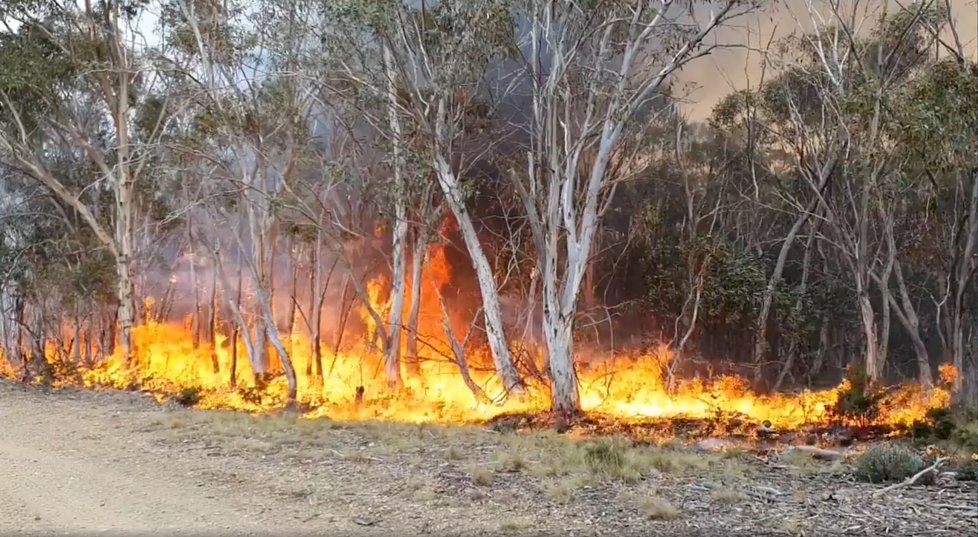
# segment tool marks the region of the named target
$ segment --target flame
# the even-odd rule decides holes
[[[311,407],[310,416],[326,416],[338,420],[373,419],[417,423],[480,422],[504,413],[546,411],[550,403],[544,386],[534,386],[526,397],[493,404],[479,402],[460,377],[457,365],[447,359],[425,358],[415,374],[404,375],[404,389],[392,393],[385,381],[380,353],[365,342],[339,353],[323,348],[324,379],[305,376],[306,362],[311,355],[308,339],[295,334],[287,340],[286,347],[293,349],[300,398]],[[661,418],[712,418],[720,413],[739,414],[759,423],[765,420],[780,429],[797,429],[810,424],[826,423],[832,417],[831,411],[846,383],[834,389],[787,394],[759,395],[751,391],[743,378],[727,376],[712,380],[694,379],[680,381],[671,393],[667,388],[663,372],[673,353],[663,345],[653,353],[590,364],[578,364],[582,409],[634,423]],[[158,395],[160,400],[189,388],[199,391],[201,408],[229,408],[263,412],[285,402],[287,384],[281,375],[270,382],[262,399],[256,399],[248,390],[232,389],[228,375],[232,358],[227,340],[222,338],[214,350],[207,346],[196,346],[184,325],[149,322],[133,329],[138,352],[136,363],[127,365],[118,351],[98,366],[81,371],[82,382],[88,387],[129,389],[136,387]],[[909,383],[891,394],[874,420],[881,424],[906,425],[924,417],[929,409],[949,405],[950,391],[940,387],[928,390]],[[472,368],[472,377],[489,395],[502,393],[501,383],[486,368]],[[253,378],[242,346],[238,346],[237,385],[249,387]],[[217,372],[212,365],[212,350],[218,359]],[[473,362],[486,363],[489,357],[476,356]],[[363,396],[358,398],[358,387],[363,387]]]
[[[328,416],[334,419],[373,419],[417,423],[480,422],[502,414],[546,411],[550,404],[546,385],[532,381],[527,395],[492,404],[478,399],[463,379],[444,336],[442,307],[438,294],[450,294],[452,269],[443,246],[433,243],[426,255],[421,285],[419,333],[424,335],[416,370],[402,371],[403,388],[392,391],[385,378],[381,352],[372,339],[378,325],[362,305],[357,313],[366,328],[364,336],[337,351],[322,344],[323,376],[307,374],[313,354],[310,339],[300,329],[282,336],[295,366],[300,400],[308,406],[310,416]],[[736,414],[758,423],[766,421],[778,429],[796,429],[837,419],[832,412],[841,394],[850,387],[846,381],[834,389],[763,395],[752,392],[742,377],[679,380],[671,390],[667,388],[665,369],[675,356],[665,344],[646,354],[578,362],[582,409],[634,424],[660,418],[706,418]],[[189,323],[161,323],[148,320],[134,328],[135,362],[127,364],[119,351],[94,365],[79,364],[77,380],[91,388],[143,389],[162,400],[189,388],[200,394],[199,407],[239,409],[258,412],[279,406],[286,401],[287,385],[284,376],[276,375],[261,392],[250,387],[255,383],[243,343],[239,343],[232,386],[232,342],[219,334],[214,345],[193,341]],[[927,390],[911,382],[888,392],[873,422],[903,427],[925,417],[929,409],[950,404],[950,385],[957,372],[950,366],[941,366],[941,385]],[[469,347],[466,356],[472,380],[493,400],[503,393],[501,382],[493,373],[487,350]],[[371,307],[386,319],[391,303],[385,298],[389,284],[382,276],[367,281],[366,292]],[[449,322],[458,339],[464,339],[470,319],[451,311]],[[0,375],[13,377],[19,374],[0,351]],[[46,351],[51,364],[69,352],[50,342]],[[405,320],[413,299],[408,281]],[[406,356],[407,337],[402,337],[402,356]],[[65,330],[79,337],[89,338],[84,332]],[[273,362],[272,371],[281,369]]]

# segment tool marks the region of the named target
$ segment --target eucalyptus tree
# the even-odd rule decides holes
[[[48,190],[55,198],[75,212],[112,256],[115,265],[118,336],[123,355],[130,361],[134,354],[132,327],[137,322],[133,278],[139,186],[149,180],[151,156],[157,149],[156,139],[164,131],[168,105],[157,60],[160,50],[152,50],[137,28],[142,7],[109,0],[79,4],[27,0],[6,2],[0,12],[4,25],[0,48],[0,151],[5,161]],[[94,169],[81,184],[72,184],[51,164],[52,146],[67,145]],[[110,210],[101,214],[92,204],[88,189],[108,189],[114,198]],[[147,129],[137,132],[135,123],[150,100],[157,111]]]

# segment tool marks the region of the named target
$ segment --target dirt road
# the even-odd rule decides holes
[[[152,407],[136,404],[125,412],[116,405],[110,410],[78,404],[84,402],[58,394],[46,395],[6,384],[0,387],[0,534],[89,534],[100,532],[135,534],[166,534],[233,533],[239,535],[267,534],[270,528],[290,534],[315,530],[295,521],[294,505],[284,505],[249,489],[230,490],[215,480],[201,478],[201,471],[208,468],[169,459],[142,438],[129,434],[152,414]],[[214,461],[210,470],[221,472],[220,461]]]
[[[921,486],[876,499],[872,486],[850,482],[822,467],[770,467],[754,460],[665,451],[625,453],[624,463],[646,464],[639,480],[600,480],[581,464],[581,446],[550,434],[522,435],[502,434],[481,428],[413,426],[375,423],[348,424],[323,420],[297,420],[294,416],[258,417],[226,412],[203,412],[156,404],[145,395],[81,390],[46,391],[0,380],[0,535],[278,535],[299,536],[460,535],[573,536],[626,535],[693,537],[784,535],[973,535],[978,518],[970,485]]]

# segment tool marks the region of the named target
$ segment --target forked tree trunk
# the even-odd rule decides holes
[[[475,227],[464,204],[457,180],[446,160],[439,155],[435,159],[435,165],[438,181],[449,207],[457,221],[477,276],[482,298],[486,333],[496,370],[500,377],[507,393],[524,391],[523,382],[513,363],[504,332],[498,291],[492,269],[479,240]]]
[[[918,368],[918,381],[925,386],[931,386],[933,382],[929,356],[926,346],[920,335],[920,322],[903,278],[901,266],[898,261],[894,263],[894,273],[900,300],[899,302],[888,289],[884,289],[883,295],[909,338],[915,355]],[[881,282],[881,288],[887,283]]]
[[[261,376],[256,369],[261,363],[256,360],[256,348],[257,342],[253,340],[246,321],[242,313],[240,305],[243,297],[242,275],[238,274],[237,294],[233,297],[228,294],[224,293],[227,304],[233,318],[235,326],[232,342],[232,353],[231,378],[232,386],[236,385],[237,359],[237,342],[239,337],[242,338],[255,380],[259,380]],[[216,268],[224,289],[230,289],[224,270],[222,261],[219,253],[215,253]],[[262,332],[259,328],[258,332]]]
[[[324,371],[322,360],[322,338],[323,308],[325,300],[325,295],[329,287],[329,283],[339,259],[334,259],[327,274],[325,282],[322,281],[321,272],[321,259],[322,247],[320,234],[318,231],[315,247],[311,249],[313,267],[312,271],[311,305],[312,309],[311,314],[310,336],[312,348],[312,361],[315,369],[314,374],[317,379],[322,380]]]
[[[799,316],[803,307],[803,299],[806,293],[809,276],[813,243],[816,235],[816,229],[812,229],[805,246],[802,264],[802,274],[798,289],[798,296],[793,307],[793,312],[796,318]],[[773,387],[774,392],[779,391],[785,379],[793,367],[795,358],[798,351],[796,339],[791,344],[784,364]]]
[[[282,342],[275,324],[272,310],[269,301],[262,290],[257,290],[256,295],[263,314],[261,318],[268,340],[277,353],[284,370],[288,385],[286,406],[291,407],[297,403],[297,377],[289,354]]]
[[[548,308],[544,313],[544,324],[543,328],[548,346],[548,357],[551,380],[551,410],[557,414],[564,416],[573,416],[580,412],[580,406],[577,375],[574,367],[573,352],[572,322],[558,313],[551,312]]]
[[[768,281],[762,298],[762,302],[756,323],[755,345],[753,351],[753,361],[755,370],[754,377],[755,384],[759,385],[763,379],[763,362],[764,356],[767,351],[767,324],[777,287],[781,280],[788,256],[795,239],[813,212],[818,208],[821,197],[821,193],[827,185],[836,162],[836,158],[833,154],[820,169],[817,187],[817,194],[804,210],[796,219],[782,243],[773,272]]]

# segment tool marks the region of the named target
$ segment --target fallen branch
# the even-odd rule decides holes
[[[792,446],[781,453],[781,458],[793,452],[797,452],[807,454],[816,459],[827,460],[844,460],[847,456],[847,452],[843,452],[815,447],[816,446]]]
[[[913,476],[899,483],[894,484],[874,492],[874,496],[878,496],[895,489],[914,485],[925,476],[935,471],[943,464],[947,461],[947,457],[939,457],[932,465],[922,470]]]

